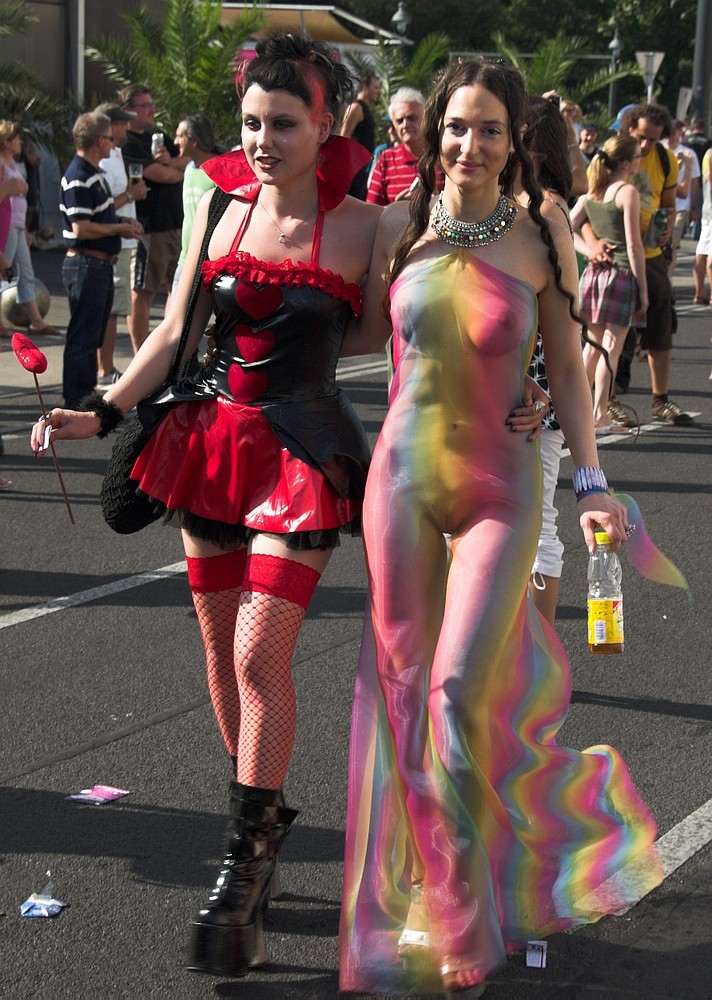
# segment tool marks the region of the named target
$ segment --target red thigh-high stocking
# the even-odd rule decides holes
[[[237,755],[240,726],[240,700],[235,669],[234,650],[235,629],[247,555],[247,550],[243,548],[235,551],[203,558],[187,557],[188,578],[206,652],[208,686],[216,718],[228,752],[232,755]]]
[[[246,785],[276,790],[282,786],[291,756],[296,728],[296,702],[291,670],[292,656],[304,615],[320,576],[319,570],[290,559],[254,552],[249,556],[240,600],[235,637],[235,659],[242,714],[238,750],[237,780]]]

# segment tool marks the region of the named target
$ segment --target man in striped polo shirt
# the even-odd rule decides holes
[[[63,284],[69,300],[70,315],[63,360],[63,391],[65,407],[78,410],[83,398],[94,390],[97,378],[97,349],[101,346],[113,299],[113,266],[121,246],[121,238],[138,238],[143,230],[135,220],[118,220],[106,178],[98,162],[108,154],[113,142],[110,119],[103,114],[88,113],[78,116],[73,128],[75,155],[62,178],[60,208],[63,224],[63,238],[68,249],[62,267]]]
[[[389,107],[389,116],[396,134],[397,145],[383,151],[376,162],[367,192],[367,202],[384,206],[407,196],[418,175],[418,161],[424,147],[422,131],[423,108],[425,100],[421,92],[409,87],[402,87],[394,94]]]

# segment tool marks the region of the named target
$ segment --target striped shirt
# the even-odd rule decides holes
[[[412,153],[403,145],[385,149],[377,159],[368,187],[367,202],[386,206],[395,201],[398,195],[409,189],[418,176],[418,156]],[[438,167],[437,174],[437,189],[442,190],[444,179]]]
[[[63,239],[68,249],[91,249],[105,252],[111,255],[117,255],[121,248],[121,239],[119,235],[109,235],[94,239],[79,239],[73,234],[72,222],[88,221],[101,224],[114,224],[118,222],[112,196],[103,171],[93,165],[84,157],[75,155],[62,178],[60,208],[63,225]]]

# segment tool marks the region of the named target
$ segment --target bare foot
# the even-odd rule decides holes
[[[474,970],[459,970],[456,971],[444,973],[442,977],[442,982],[445,992],[451,994],[457,994],[467,991],[468,1000],[471,998],[481,997],[484,993],[487,985],[481,981],[481,972]]]

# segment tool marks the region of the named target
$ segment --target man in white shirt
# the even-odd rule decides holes
[[[674,120],[669,136],[662,139],[663,144],[676,155],[679,168],[678,185],[676,191],[675,220],[670,243],[672,253],[668,265],[668,273],[671,278],[675,272],[678,251],[691,217],[692,206],[698,204],[701,185],[701,174],[699,161],[694,151],[682,143],[684,132],[684,122]]]
[[[146,198],[147,188],[143,179],[129,188],[128,178],[120,146],[126,138],[127,124],[137,115],[123,109],[117,104],[105,103],[96,107],[96,112],[106,115],[110,119],[113,142],[108,156],[100,160],[99,166],[106,174],[106,178],[114,200],[114,205],[120,218],[136,220],[136,208],[134,202]],[[114,354],[118,317],[125,316],[128,323],[131,312],[131,289],[130,272],[131,252],[137,245],[137,239],[122,239],[118,262],[114,265],[114,299],[102,346],[97,353],[98,363],[97,391],[105,390],[123,374],[114,366]]]

